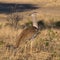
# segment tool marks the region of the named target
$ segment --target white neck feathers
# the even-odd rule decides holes
[[[32,14],[32,16],[31,14],[32,18],[33,26],[37,28],[38,28],[38,25],[36,19],[36,14]]]

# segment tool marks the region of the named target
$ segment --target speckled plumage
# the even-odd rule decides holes
[[[20,47],[18,46],[21,45],[32,39],[33,36],[37,33],[38,29],[36,27],[32,26],[30,27],[29,27],[22,31],[23,32],[19,35],[17,40],[16,41],[16,47]]]

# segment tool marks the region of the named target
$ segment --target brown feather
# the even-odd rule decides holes
[[[32,27],[27,28],[24,30],[22,32],[19,36],[16,42],[16,47],[20,47],[18,46],[20,45],[27,42],[28,41],[30,41],[28,40],[32,38],[33,35],[34,37],[35,32],[36,34],[38,29],[36,27],[30,26]]]

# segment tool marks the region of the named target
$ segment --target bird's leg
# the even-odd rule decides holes
[[[25,43],[25,48],[24,52],[26,53],[26,51],[27,45]]]
[[[31,54],[32,52],[32,47],[33,41],[31,41]]]

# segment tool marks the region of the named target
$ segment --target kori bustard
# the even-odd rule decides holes
[[[20,45],[25,44],[29,41],[35,37],[36,37],[39,32],[38,24],[36,18],[36,16],[37,12],[34,12],[28,16],[31,16],[32,17],[32,21],[33,25],[23,30],[16,40],[16,44],[13,46],[8,44],[7,47],[11,48],[9,47],[11,47],[15,48],[14,49],[19,47]]]
[[[38,24],[36,18],[36,16],[37,12],[33,12],[33,13],[29,15],[32,17],[32,21],[33,25],[23,30],[21,34],[19,35],[17,41],[16,39],[16,43],[15,47],[19,47],[19,45],[20,45],[27,42],[33,38],[36,37],[37,33],[38,35]]]

